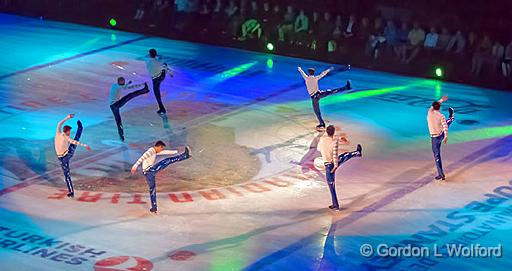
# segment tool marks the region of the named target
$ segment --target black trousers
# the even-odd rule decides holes
[[[163,81],[164,80],[166,75],[166,71],[164,70],[162,70],[162,72],[160,76],[156,78],[152,79],[153,87],[154,94],[157,101],[159,107],[159,111],[162,113],[166,113],[166,110],[162,102],[160,91],[160,86]]]

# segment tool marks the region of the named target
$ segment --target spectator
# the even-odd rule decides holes
[[[285,36],[287,36],[286,42],[287,41],[291,41],[290,35],[293,31],[295,14],[292,6],[288,5],[290,6],[287,6],[287,10],[284,15],[283,18],[282,24],[278,27],[279,41],[281,42],[285,42]]]
[[[394,20],[389,20],[386,22],[386,26],[384,29],[384,37],[386,41],[387,45],[392,47],[396,45],[397,39],[397,30],[394,22],[392,21]]]
[[[253,18],[249,18],[249,19],[245,21],[242,25],[241,29],[242,35],[240,38],[241,42],[249,38],[250,39],[260,39],[261,37],[262,31],[260,23],[255,19]]]
[[[350,15],[349,20],[344,30],[343,36],[346,38],[351,38],[354,36],[356,25],[356,19],[355,15]]]
[[[332,37],[335,39],[333,40],[338,40],[340,39],[343,32],[343,24],[342,20],[341,15],[337,15],[335,19],[334,25],[334,29],[332,35]]]
[[[452,37],[451,38],[446,48],[446,52],[452,52],[456,54],[460,54],[464,52],[464,49],[466,44],[466,40],[462,34],[462,32],[461,30],[457,30],[456,34]]]
[[[139,4],[139,5],[133,18],[133,20],[137,21],[141,21],[143,19],[145,12],[146,7],[145,5],[145,1],[141,1]]]
[[[303,9],[301,9],[298,16],[296,17],[294,25],[294,31],[295,33],[294,38],[296,42],[301,43],[305,41],[305,37],[307,32],[308,32],[309,26],[309,20],[307,16],[305,14]]]
[[[259,8],[257,3],[258,2],[253,0],[252,2],[251,0],[251,6],[249,15],[251,19],[259,20],[260,16],[259,12]]]
[[[321,45],[321,46],[325,46],[328,41],[330,40],[333,30],[333,25],[331,21],[331,16],[329,12],[325,12],[324,15],[324,19],[320,22],[319,29],[319,34],[318,38]]]
[[[401,52],[403,53],[402,58],[401,58],[403,62],[408,63],[409,63],[416,58],[416,57],[419,53],[424,40],[425,40],[425,30],[421,29],[419,24],[420,23],[416,22],[413,24],[413,28],[409,31],[408,38],[408,43],[405,47],[405,49]],[[411,49],[411,53],[409,57],[407,59],[407,51]]]
[[[405,54],[404,50],[406,50],[406,46],[408,41],[408,35],[409,31],[407,23],[404,20],[401,24],[401,27],[397,30],[396,37],[396,44],[394,48],[393,47],[394,51],[398,58],[401,58],[402,55]]]
[[[263,5],[263,10],[260,14],[260,18],[259,21],[261,22],[262,26],[262,32],[265,39],[268,39],[270,32],[271,34],[272,27],[271,23],[273,14],[272,13],[270,9],[270,5],[268,2],[264,2]]]
[[[493,69],[497,68],[500,66],[504,59],[505,49],[504,45],[497,40],[496,40],[493,45],[492,48],[492,58],[490,59],[490,63],[489,63]]]
[[[359,31],[357,36],[360,44],[364,46],[366,43],[369,37],[371,29],[370,30],[370,25],[369,20],[366,16],[361,19],[361,23]]]
[[[430,32],[426,35],[423,46],[428,49],[436,49],[439,37],[439,36],[434,26],[433,25],[430,29]]]
[[[273,11],[271,14],[270,19],[268,24],[270,29],[269,30],[267,34],[269,39],[273,40],[277,40],[278,38],[278,28],[280,24],[281,20],[281,13],[279,5],[276,4],[273,9]]]
[[[312,50],[316,50],[317,48],[317,41],[320,31],[320,23],[319,14],[317,11],[313,11],[312,19],[309,25],[308,38],[308,42],[309,46]]]
[[[383,32],[382,19],[379,17],[377,17],[374,22],[374,26],[370,34],[368,41],[368,43],[365,49],[367,54],[371,54],[375,60],[378,56],[378,48],[381,44],[385,42],[385,37],[384,39]]]
[[[474,53],[475,53],[478,46],[479,45],[477,36],[475,32],[471,31],[472,32],[469,32],[466,44],[467,51],[466,49],[465,52],[468,56],[473,57]]]
[[[505,49],[504,58],[502,64],[502,73],[504,77],[508,77],[511,75],[512,71],[512,65],[511,67],[512,59],[512,40],[511,40]]]
[[[488,35],[484,35],[483,39],[481,41],[477,46],[473,55],[472,62],[472,67],[471,71],[473,75],[478,76],[482,73],[481,72],[483,66],[492,56],[492,43]]]
[[[230,0],[228,5],[225,7],[224,11],[229,21],[230,20],[235,16],[239,9],[234,0]]]
[[[438,40],[436,48],[440,50],[445,50],[447,47],[451,39],[451,36],[449,31],[446,27],[442,27],[441,34],[439,34]]]

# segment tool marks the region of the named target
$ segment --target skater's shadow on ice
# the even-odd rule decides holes
[[[23,180],[31,177],[38,176],[52,183],[56,183],[56,180],[50,177],[47,173],[47,161],[46,148],[40,147],[46,145],[51,145],[50,143],[44,144],[34,144],[34,142],[18,138],[8,138],[0,140],[0,153],[2,153],[0,159],[2,167],[15,174],[19,180]],[[17,157],[9,157],[7,154],[13,153],[13,149]],[[22,160],[22,164],[18,162]]]

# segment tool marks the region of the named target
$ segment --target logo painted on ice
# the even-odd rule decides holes
[[[149,271],[153,269],[153,263],[146,259],[138,257],[132,256],[120,256],[116,257],[112,257],[101,260],[97,262],[94,266],[94,271]]]

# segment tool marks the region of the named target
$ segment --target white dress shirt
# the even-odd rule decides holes
[[[72,139],[67,135],[61,131],[61,130],[63,123],[71,118],[69,116],[59,122],[57,126],[56,132],[54,140],[54,145],[56,153],[58,157],[62,157],[66,155],[68,153],[68,149],[70,145],[70,144],[79,145],[85,147],[87,147],[87,145],[73,139]]]
[[[445,136],[449,135],[448,134],[448,126],[444,115],[438,110],[434,110],[431,106],[428,111],[427,118],[428,126],[431,137],[436,137],[440,135],[444,132]],[[438,102],[442,102],[441,100]]]
[[[158,155],[173,155],[178,153],[178,151],[174,150],[164,150],[156,154],[156,150],[152,147],[151,147],[140,157],[132,167],[132,169],[137,169],[140,164],[142,163],[142,168],[144,173],[145,172],[155,163],[156,157]]]
[[[331,70],[329,69],[328,69],[324,71],[319,75],[318,76],[314,75],[306,75],[304,71],[303,71],[301,67],[298,67],[298,69],[303,78],[304,78],[307,90],[310,96],[312,96],[318,92],[319,91],[318,82],[318,81],[326,75]]]

